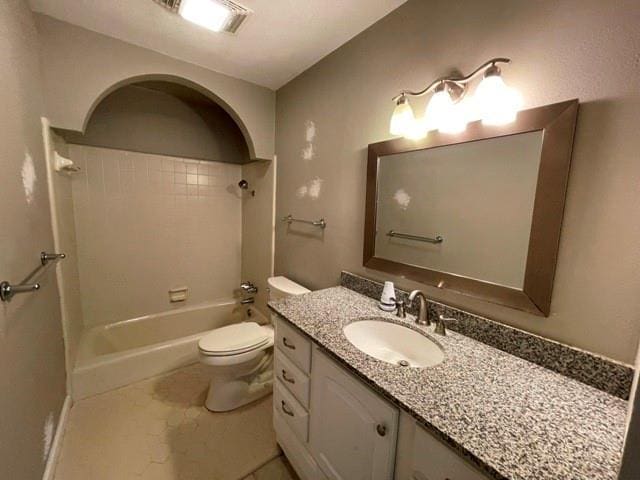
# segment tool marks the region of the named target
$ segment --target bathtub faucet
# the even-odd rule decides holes
[[[245,281],[241,283],[240,287],[243,292],[249,294],[255,294],[258,292],[258,288],[251,282],[249,281]]]
[[[254,299],[253,297],[249,297],[249,298],[244,299],[240,301],[241,305],[253,304],[254,303]]]

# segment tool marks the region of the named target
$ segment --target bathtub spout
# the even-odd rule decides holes
[[[241,305],[253,304],[255,301],[253,297],[249,297],[251,298],[247,298],[240,301]]]

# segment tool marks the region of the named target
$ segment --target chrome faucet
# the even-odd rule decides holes
[[[418,314],[416,318],[416,323],[425,326],[429,326],[431,323],[428,318],[427,311],[427,303],[426,298],[423,292],[419,290],[415,290],[410,293],[409,298],[409,302],[413,303],[414,300],[417,296],[419,299],[419,307]]]
[[[258,288],[251,282],[249,281],[245,281],[241,283],[240,287],[243,292],[249,294],[255,294],[258,292]]]

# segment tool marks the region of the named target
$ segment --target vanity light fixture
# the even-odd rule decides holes
[[[436,80],[424,89],[416,92],[405,90],[393,99],[397,103],[390,122],[390,134],[412,139],[424,138],[429,131],[437,130],[444,133],[453,134],[464,131],[469,121],[480,119],[486,125],[502,125],[514,121],[522,103],[519,93],[505,84],[501,76],[501,71],[497,64],[510,62],[509,58],[495,58],[486,62],[468,75],[463,77],[445,77]],[[415,118],[408,97],[420,97],[429,93],[434,93],[427,105],[424,116],[419,119]],[[484,72],[484,77],[478,86],[473,97],[466,95],[471,81]]]

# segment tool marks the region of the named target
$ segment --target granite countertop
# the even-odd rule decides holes
[[[434,334],[431,327],[418,327],[409,315],[403,320],[378,309],[376,301],[343,287],[336,287],[269,302],[269,307],[311,338],[329,353],[381,394],[417,419],[425,427],[470,460],[491,477],[501,480],[585,480],[616,479],[623,444],[627,403],[621,399],[451,331],[444,336]],[[341,329],[357,319],[379,317],[423,332],[443,348],[446,358],[441,364],[426,368],[408,368],[381,362],[356,349],[345,337]]]

